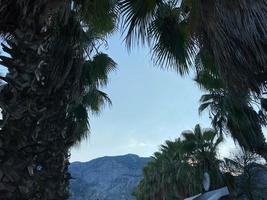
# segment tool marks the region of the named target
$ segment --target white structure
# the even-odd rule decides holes
[[[197,195],[193,197],[187,198],[184,200],[219,200],[221,198],[226,196],[230,194],[228,189],[229,188],[225,187],[217,190],[215,190],[201,194]],[[208,172],[205,172],[204,175],[202,184],[205,191],[208,191],[210,187],[210,176]]]
[[[196,196],[184,199],[185,200],[193,200],[202,195],[200,194],[198,195],[196,195]]]
[[[229,188],[226,187],[216,190],[208,192],[203,194],[199,194],[199,195],[192,197],[184,199],[186,200],[219,200],[221,198],[226,196],[230,194],[228,189]]]
[[[203,187],[205,191],[209,191],[210,187],[210,177],[209,173],[205,172],[204,175],[202,185],[203,183]]]

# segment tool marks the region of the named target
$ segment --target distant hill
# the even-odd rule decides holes
[[[122,156],[106,157],[99,158],[85,163],[79,162],[75,162],[71,164],[69,169],[71,174],[74,179],[71,182],[71,190],[72,196],[69,200],[135,200],[132,196],[133,189],[137,186],[139,182],[142,178],[142,168],[146,165],[150,158],[144,158],[131,154]]]

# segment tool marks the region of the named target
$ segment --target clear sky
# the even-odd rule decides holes
[[[99,116],[90,116],[91,134],[87,141],[82,142],[80,146],[72,149],[71,161],[87,161],[102,156],[121,155],[129,153],[133,153],[142,156],[151,156],[165,140],[170,140],[179,137],[182,131],[192,129],[198,122],[203,127],[210,127],[210,121],[207,114],[200,116],[198,113],[199,99],[202,93],[194,81],[192,76],[180,77],[176,72],[164,70],[154,66],[151,60],[148,48],[138,47],[129,53],[119,36],[115,35],[109,41],[109,48],[106,52],[118,63],[118,70],[110,75],[110,81],[108,85],[104,90],[109,96],[113,103],[112,107],[106,107]],[[227,151],[233,147],[232,143],[226,142],[221,148],[221,154],[225,155]]]

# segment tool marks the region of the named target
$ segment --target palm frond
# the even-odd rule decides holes
[[[214,144],[215,148],[216,147],[224,141],[224,138],[221,134],[216,140]]]
[[[108,105],[112,105],[112,103],[107,94],[95,88],[91,88],[86,94],[83,98],[82,100],[83,104],[84,105],[92,112],[96,114],[98,114],[101,110],[101,108],[107,104]]]
[[[118,1],[116,0],[75,0],[74,3],[74,9],[82,22],[84,26],[85,26],[91,31],[101,36],[105,36],[107,34],[111,33],[115,30],[117,23],[117,19],[119,14],[118,5]]]
[[[147,43],[151,47],[153,59],[157,65],[164,67],[169,67],[176,70],[181,74],[186,74],[188,71],[191,64],[193,55],[195,55],[197,50],[195,45],[189,45],[188,36],[188,25],[186,22],[181,16],[180,10],[178,5],[178,1],[147,0],[143,1],[139,0],[122,0],[120,3],[123,15],[123,28],[128,31],[126,35],[126,43],[129,48],[131,48],[134,41],[137,40],[137,45],[140,41],[143,44]]]
[[[123,27],[124,30],[127,30],[126,39],[126,43],[128,47],[132,47],[134,41],[137,39],[137,44],[140,40],[143,45],[147,40],[148,34],[148,29],[150,25],[159,6],[163,3],[162,0],[121,0],[119,5],[122,13]]]
[[[149,27],[149,38],[151,38],[152,44],[153,56],[156,64],[166,67],[170,67],[176,69],[180,74],[184,74],[188,72],[189,68],[188,66],[191,64],[190,56],[188,52],[187,23],[181,21],[180,13],[179,8],[171,6],[170,4],[165,4],[160,6],[155,15],[155,19],[151,23]]]
[[[104,86],[107,84],[108,80],[108,74],[116,69],[116,65],[118,65],[106,54],[102,53],[98,53],[98,54],[94,56],[92,60],[89,60],[84,63],[82,76],[82,80],[84,84],[85,85],[89,85]]]
[[[214,62],[213,62],[211,57],[209,54],[205,54],[202,52],[200,52],[197,56],[195,61],[196,71],[197,69],[197,74],[194,80],[197,82],[200,87],[201,88],[207,90],[217,90],[225,88],[225,84],[224,83],[221,79],[218,72],[217,71]]]
[[[184,131],[183,130],[182,135],[185,140],[195,140],[196,139],[194,133],[191,131]]]
[[[216,132],[214,129],[205,129],[202,134],[203,139],[207,141],[213,141],[213,140],[216,136],[217,133]]]
[[[264,47],[267,40],[267,34],[266,30],[267,24],[264,17],[267,13],[267,3],[264,1],[258,1],[238,0],[234,2],[226,1],[214,1],[208,4],[200,1],[201,23],[202,46],[209,50],[214,57],[215,64],[223,79],[228,85],[233,87],[237,91],[243,89],[247,90],[248,88],[253,91],[260,93],[262,82],[258,82],[258,77],[266,73],[266,68],[265,68],[267,61],[267,52]],[[234,7],[235,12],[232,11]]]
[[[89,127],[88,114],[87,110],[85,106],[81,104],[80,104],[73,107],[68,111],[68,115],[69,117],[72,121],[74,128],[72,135],[73,133],[73,138],[75,139],[74,144],[76,145],[80,143],[82,141],[87,138],[90,132],[89,131]]]
[[[194,128],[193,133],[194,131],[194,135],[197,137],[195,138],[202,138],[202,130],[200,126],[200,124],[197,124]]]
[[[235,108],[231,113],[228,118],[227,126],[230,131],[232,136],[234,140],[238,141],[239,145],[244,149],[249,151],[256,152],[260,149],[262,148],[264,149],[266,141],[265,140],[260,123],[260,120],[257,113],[253,110],[253,108],[247,106],[245,107],[235,107]]]
[[[201,103],[198,109],[199,114],[200,114],[210,106],[210,103],[208,102],[206,103]]]

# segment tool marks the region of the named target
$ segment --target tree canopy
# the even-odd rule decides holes
[[[211,189],[215,189],[223,185],[223,175],[220,171],[220,161],[218,158],[218,145],[223,141],[222,137],[218,137],[216,131],[213,129],[203,129],[197,124],[193,130],[182,132],[182,136],[174,141],[166,141],[166,144],[160,146],[160,151],[155,153],[152,159],[143,170],[144,177],[134,192],[134,196],[138,199],[142,200],[151,199],[155,200],[159,199],[180,199],[182,200],[187,197],[201,193],[203,189],[202,186],[203,176],[204,172],[208,172],[211,176]]]

